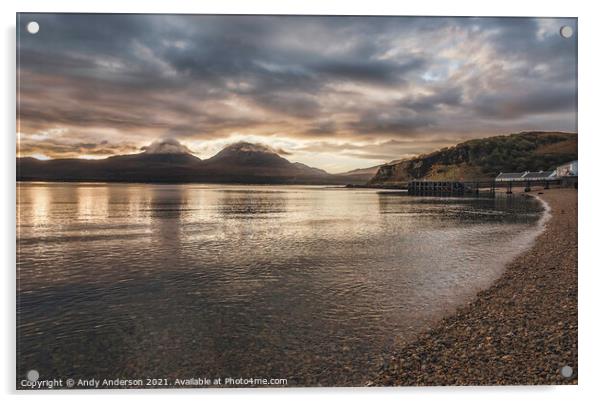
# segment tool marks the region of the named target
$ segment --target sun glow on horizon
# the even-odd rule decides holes
[[[35,158],[39,160],[48,160],[52,159],[52,158],[44,154],[36,153],[28,156]]]

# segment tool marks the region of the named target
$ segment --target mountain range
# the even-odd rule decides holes
[[[210,183],[281,184],[334,184],[365,183],[373,174],[331,174],[323,170],[300,163],[289,161],[267,146],[245,142],[240,142],[228,146],[212,157],[204,160],[167,143],[159,147],[149,147],[143,152],[137,154],[113,156],[103,159],[94,160],[77,158],[44,160],[27,157],[17,159],[17,180],[68,181],[152,182],[175,183],[197,182]]]
[[[335,174],[297,162],[290,162],[275,150],[265,145],[241,142],[227,146],[211,158],[203,160],[191,154],[188,149],[174,140],[154,143],[137,154],[114,156],[97,160],[71,158],[65,159],[41,160],[29,157],[17,158],[17,181],[84,181],[186,183],[294,184],[339,185],[399,186],[414,179],[453,180],[493,177],[500,172],[514,172],[548,170],[566,162],[577,159],[577,134],[558,132],[522,132],[514,134],[471,140],[427,154],[382,165]]]

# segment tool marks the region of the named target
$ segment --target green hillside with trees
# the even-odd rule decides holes
[[[467,179],[493,177],[500,172],[510,172],[535,171],[553,169],[560,164],[577,159],[577,134],[560,132],[523,132],[515,134],[472,140],[428,154],[382,166],[369,183],[374,184],[387,184],[401,182],[406,182],[413,179]]]

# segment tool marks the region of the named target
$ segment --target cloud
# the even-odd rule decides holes
[[[437,147],[457,144],[460,140],[456,138],[442,138],[436,137],[431,139],[427,138],[417,139],[405,141],[391,140],[373,144],[340,143],[329,141],[321,141],[308,144],[300,148],[296,151],[327,155],[336,153],[337,155],[356,158],[360,160],[370,160],[384,162],[419,154],[426,150],[432,149],[435,144]]]
[[[439,108],[447,106],[461,106],[463,93],[461,88],[453,86],[452,87],[434,88],[432,93],[428,94],[419,94],[414,96],[409,99],[401,101],[399,105],[420,113],[431,112]]]
[[[44,135],[40,136],[36,135],[32,136],[21,134],[19,137],[19,147],[18,152],[20,156],[35,155],[41,155],[52,156],[55,158],[72,158],[76,157],[93,158],[100,158],[118,154],[130,154],[139,152],[139,147],[132,144],[122,143],[111,143],[106,140],[95,142],[89,142],[69,141],[63,138],[55,139]]]
[[[158,140],[150,144],[151,145],[141,147],[141,150],[148,154],[184,154],[191,153],[190,149],[175,139],[164,139],[162,140]]]
[[[417,130],[427,128],[435,122],[435,118],[431,116],[415,113],[414,111],[401,109],[385,110],[380,109],[367,112],[361,115],[359,120],[351,122],[348,126],[350,130],[359,133],[367,133],[401,135],[406,135],[417,131]]]
[[[264,144],[258,143],[241,142],[237,142],[227,146],[227,150],[238,152],[258,152],[275,153],[281,155],[291,155],[291,153],[281,148],[270,147],[270,146]]]
[[[334,80],[346,80],[363,82],[386,85],[397,84],[405,84],[404,75],[424,67],[425,60],[418,58],[411,58],[405,62],[374,60],[357,58],[343,61],[336,60],[332,60],[318,64],[314,66],[316,71],[330,76]]]
[[[571,25],[577,34],[576,19],[526,18],[341,17],[166,15],[19,14],[19,85],[18,126],[21,134],[20,153],[47,147],[51,156],[101,155],[137,149],[157,138],[179,139],[188,144],[257,136],[287,141],[291,153],[332,138],[342,143],[367,147],[399,141],[392,151],[374,150],[362,154],[385,158],[395,153],[404,154],[426,152],[447,144],[448,139],[460,140],[531,129],[576,131],[576,53],[577,35],[568,40],[557,34],[560,25]],[[24,25],[33,18],[42,25],[39,35],[27,35]],[[97,143],[96,138],[106,139],[108,145],[87,148],[76,145]],[[39,140],[40,134],[55,130],[45,141]]]
[[[576,108],[576,88],[572,86],[562,85],[551,85],[545,88],[520,89],[510,92],[503,90],[493,94],[484,94],[476,98],[474,103],[476,112],[481,116],[491,118],[511,119],[538,114],[553,114],[557,112],[569,110]]]

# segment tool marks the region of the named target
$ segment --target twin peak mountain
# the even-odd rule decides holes
[[[142,154],[120,155],[97,160],[71,158],[67,159],[41,160],[29,157],[17,159],[17,180],[66,181],[93,181],[179,183],[185,182],[214,183],[279,184],[333,184],[364,183],[375,173],[352,175],[342,174],[334,175],[320,169],[311,167],[301,163],[293,163],[282,157],[275,150],[263,145],[244,142],[240,142],[228,146],[212,157],[202,160],[188,152],[183,146],[173,147],[168,143],[158,143],[159,147],[148,146]]]

